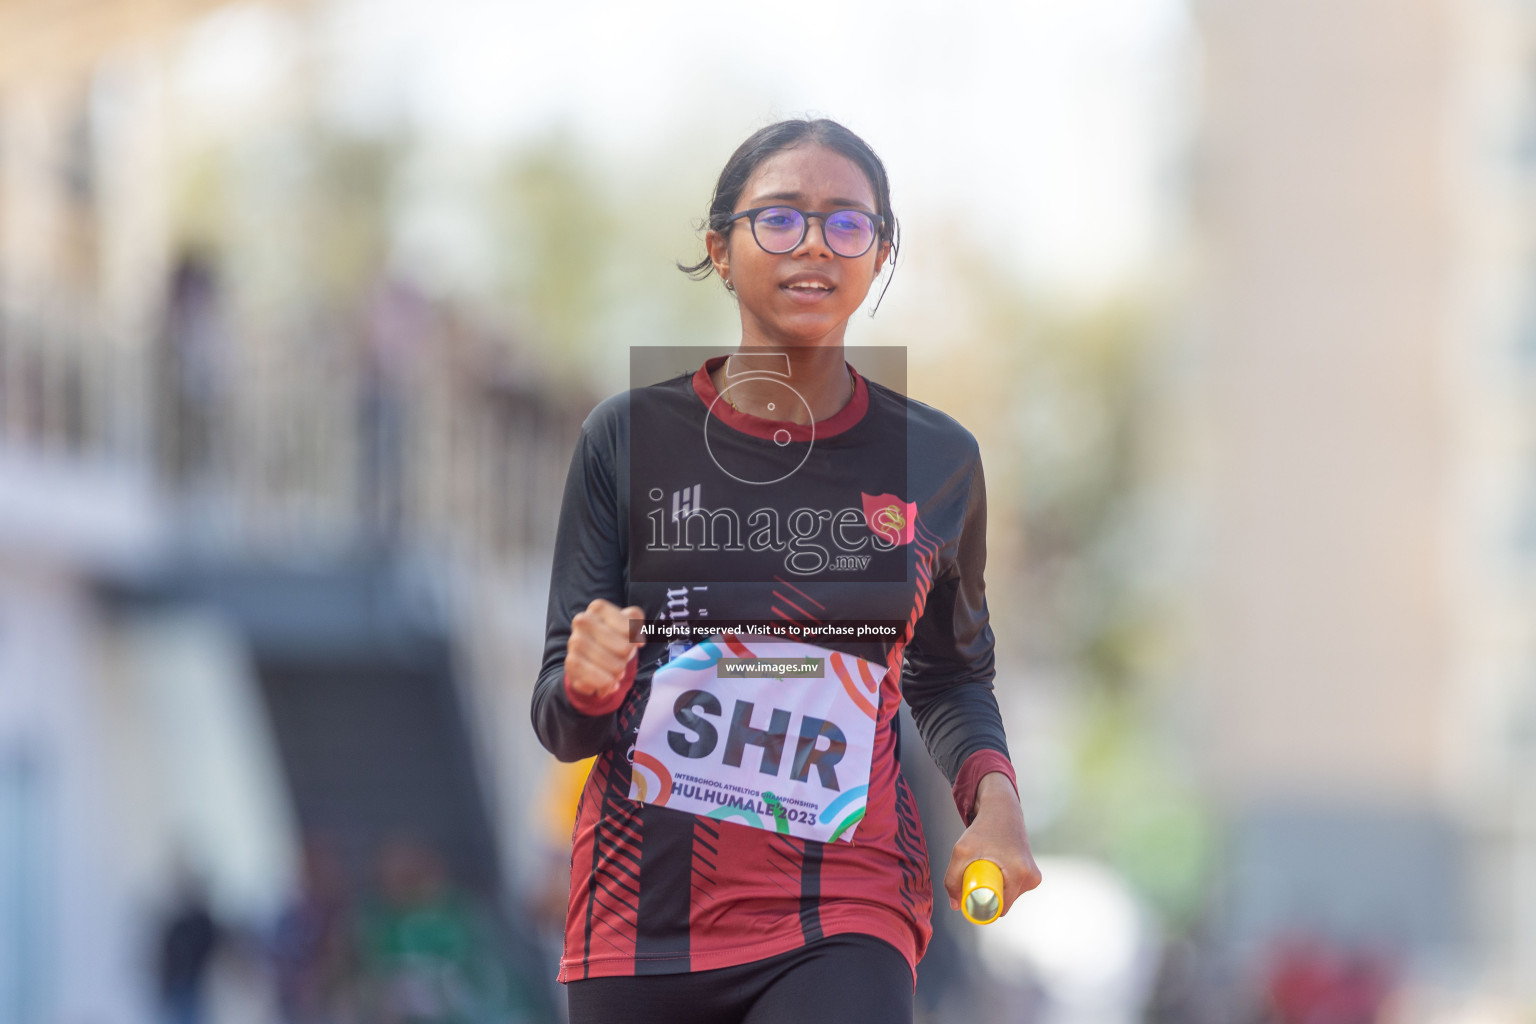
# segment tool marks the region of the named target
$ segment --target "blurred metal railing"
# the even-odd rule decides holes
[[[231,330],[216,353],[174,344],[165,336],[130,337],[113,330],[82,300],[62,300],[25,309],[0,309],[0,449],[74,466],[136,471],[153,478],[173,522],[164,524],[181,543],[224,553],[289,557],[363,550],[425,549],[493,570],[518,571],[541,559],[552,538],[571,447],[590,402],[507,370],[482,342],[437,323],[426,331],[407,379],[381,379],[358,356],[358,327],[341,316],[309,317],[304,325],[283,331]]]
[[[134,462],[144,458],[150,438],[141,412],[148,407],[145,381],[132,353],[107,341],[106,335],[87,305],[60,297],[27,311],[0,309],[0,443],[11,449],[72,460]]]

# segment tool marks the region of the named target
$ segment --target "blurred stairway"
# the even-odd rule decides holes
[[[372,860],[382,845],[397,838],[423,842],[441,854],[452,878],[486,896],[497,892],[499,875],[491,830],[474,767],[466,724],[457,696],[446,642],[422,635],[403,649],[386,653],[357,651],[354,659],[318,662],[271,650],[257,654],[257,671],[302,831],[332,838],[357,882],[371,881]]]
[[[390,562],[357,562],[311,569],[233,564],[183,565],[109,588],[109,595],[130,603],[189,603],[223,614],[245,638],[278,749],[297,824],[304,833],[323,836],[335,847],[359,893],[372,889],[376,858],[383,844],[399,838],[424,844],[438,852],[453,879],[488,900],[501,897],[503,889],[493,823],[476,762],[474,740],[455,675],[449,624],[427,590]]]

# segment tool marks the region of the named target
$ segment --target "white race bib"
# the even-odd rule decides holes
[[[635,746],[630,799],[821,842],[851,839],[866,805],[881,681],[887,669],[854,656],[807,644],[776,640],[750,642],[718,635],[695,646],[656,671]],[[728,673],[735,658],[776,662],[822,661],[820,679],[794,673],[792,665],[762,665],[752,674]]]

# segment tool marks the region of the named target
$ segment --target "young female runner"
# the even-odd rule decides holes
[[[740,308],[741,338],[736,354],[707,360],[695,372],[604,400],[584,423],[566,486],[553,564],[545,656],[532,707],[540,742],[563,761],[598,755],[577,811],[563,964],[572,1023],[911,1022],[915,967],[930,937],[931,881],[914,798],[898,768],[896,711],[905,698],[927,747],[950,781],[966,829],[950,857],[944,885],[956,909],[966,865],[983,857],[1002,867],[1005,908],[1038,883],[993,689],[993,640],[984,593],[986,490],[975,438],[949,416],[863,377],[844,360],[845,328],[899,243],[884,165],[864,141],[836,122],[788,120],[757,131],[726,162],[709,209],[706,259],[687,271],[720,277]],[[721,678],[720,655],[768,655],[779,649],[734,636],[689,652],[661,641],[631,640],[632,621],[839,623],[900,620],[906,630],[888,642],[820,638],[809,648],[837,679],[749,684]]]

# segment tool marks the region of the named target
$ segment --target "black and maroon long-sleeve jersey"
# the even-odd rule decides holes
[[[720,399],[709,375],[721,357],[688,374],[606,399],[585,420],[567,480],[553,561],[546,648],[531,711],[540,741],[562,761],[597,755],[577,809],[561,981],[603,976],[686,972],[740,964],[788,951],[826,935],[851,932],[873,935],[903,951],[915,967],[930,937],[931,881],[915,800],[899,770],[897,712],[903,696],[930,752],[951,783],[961,816],[969,822],[978,781],[990,771],[1013,775],[993,686],[994,643],[984,591],[986,504],[981,462],[975,438],[949,416],[856,374],[853,398],[839,414],[808,427],[742,414]],[[651,676],[670,656],[666,642],[644,644],[616,694],[600,702],[574,695],[565,685],[563,664],[572,618],[598,597],[644,609],[649,619],[838,621],[903,620],[909,633],[897,642],[816,641],[889,668],[880,685],[867,811],[851,842],[820,843],[630,800],[632,744],[645,709]]]

